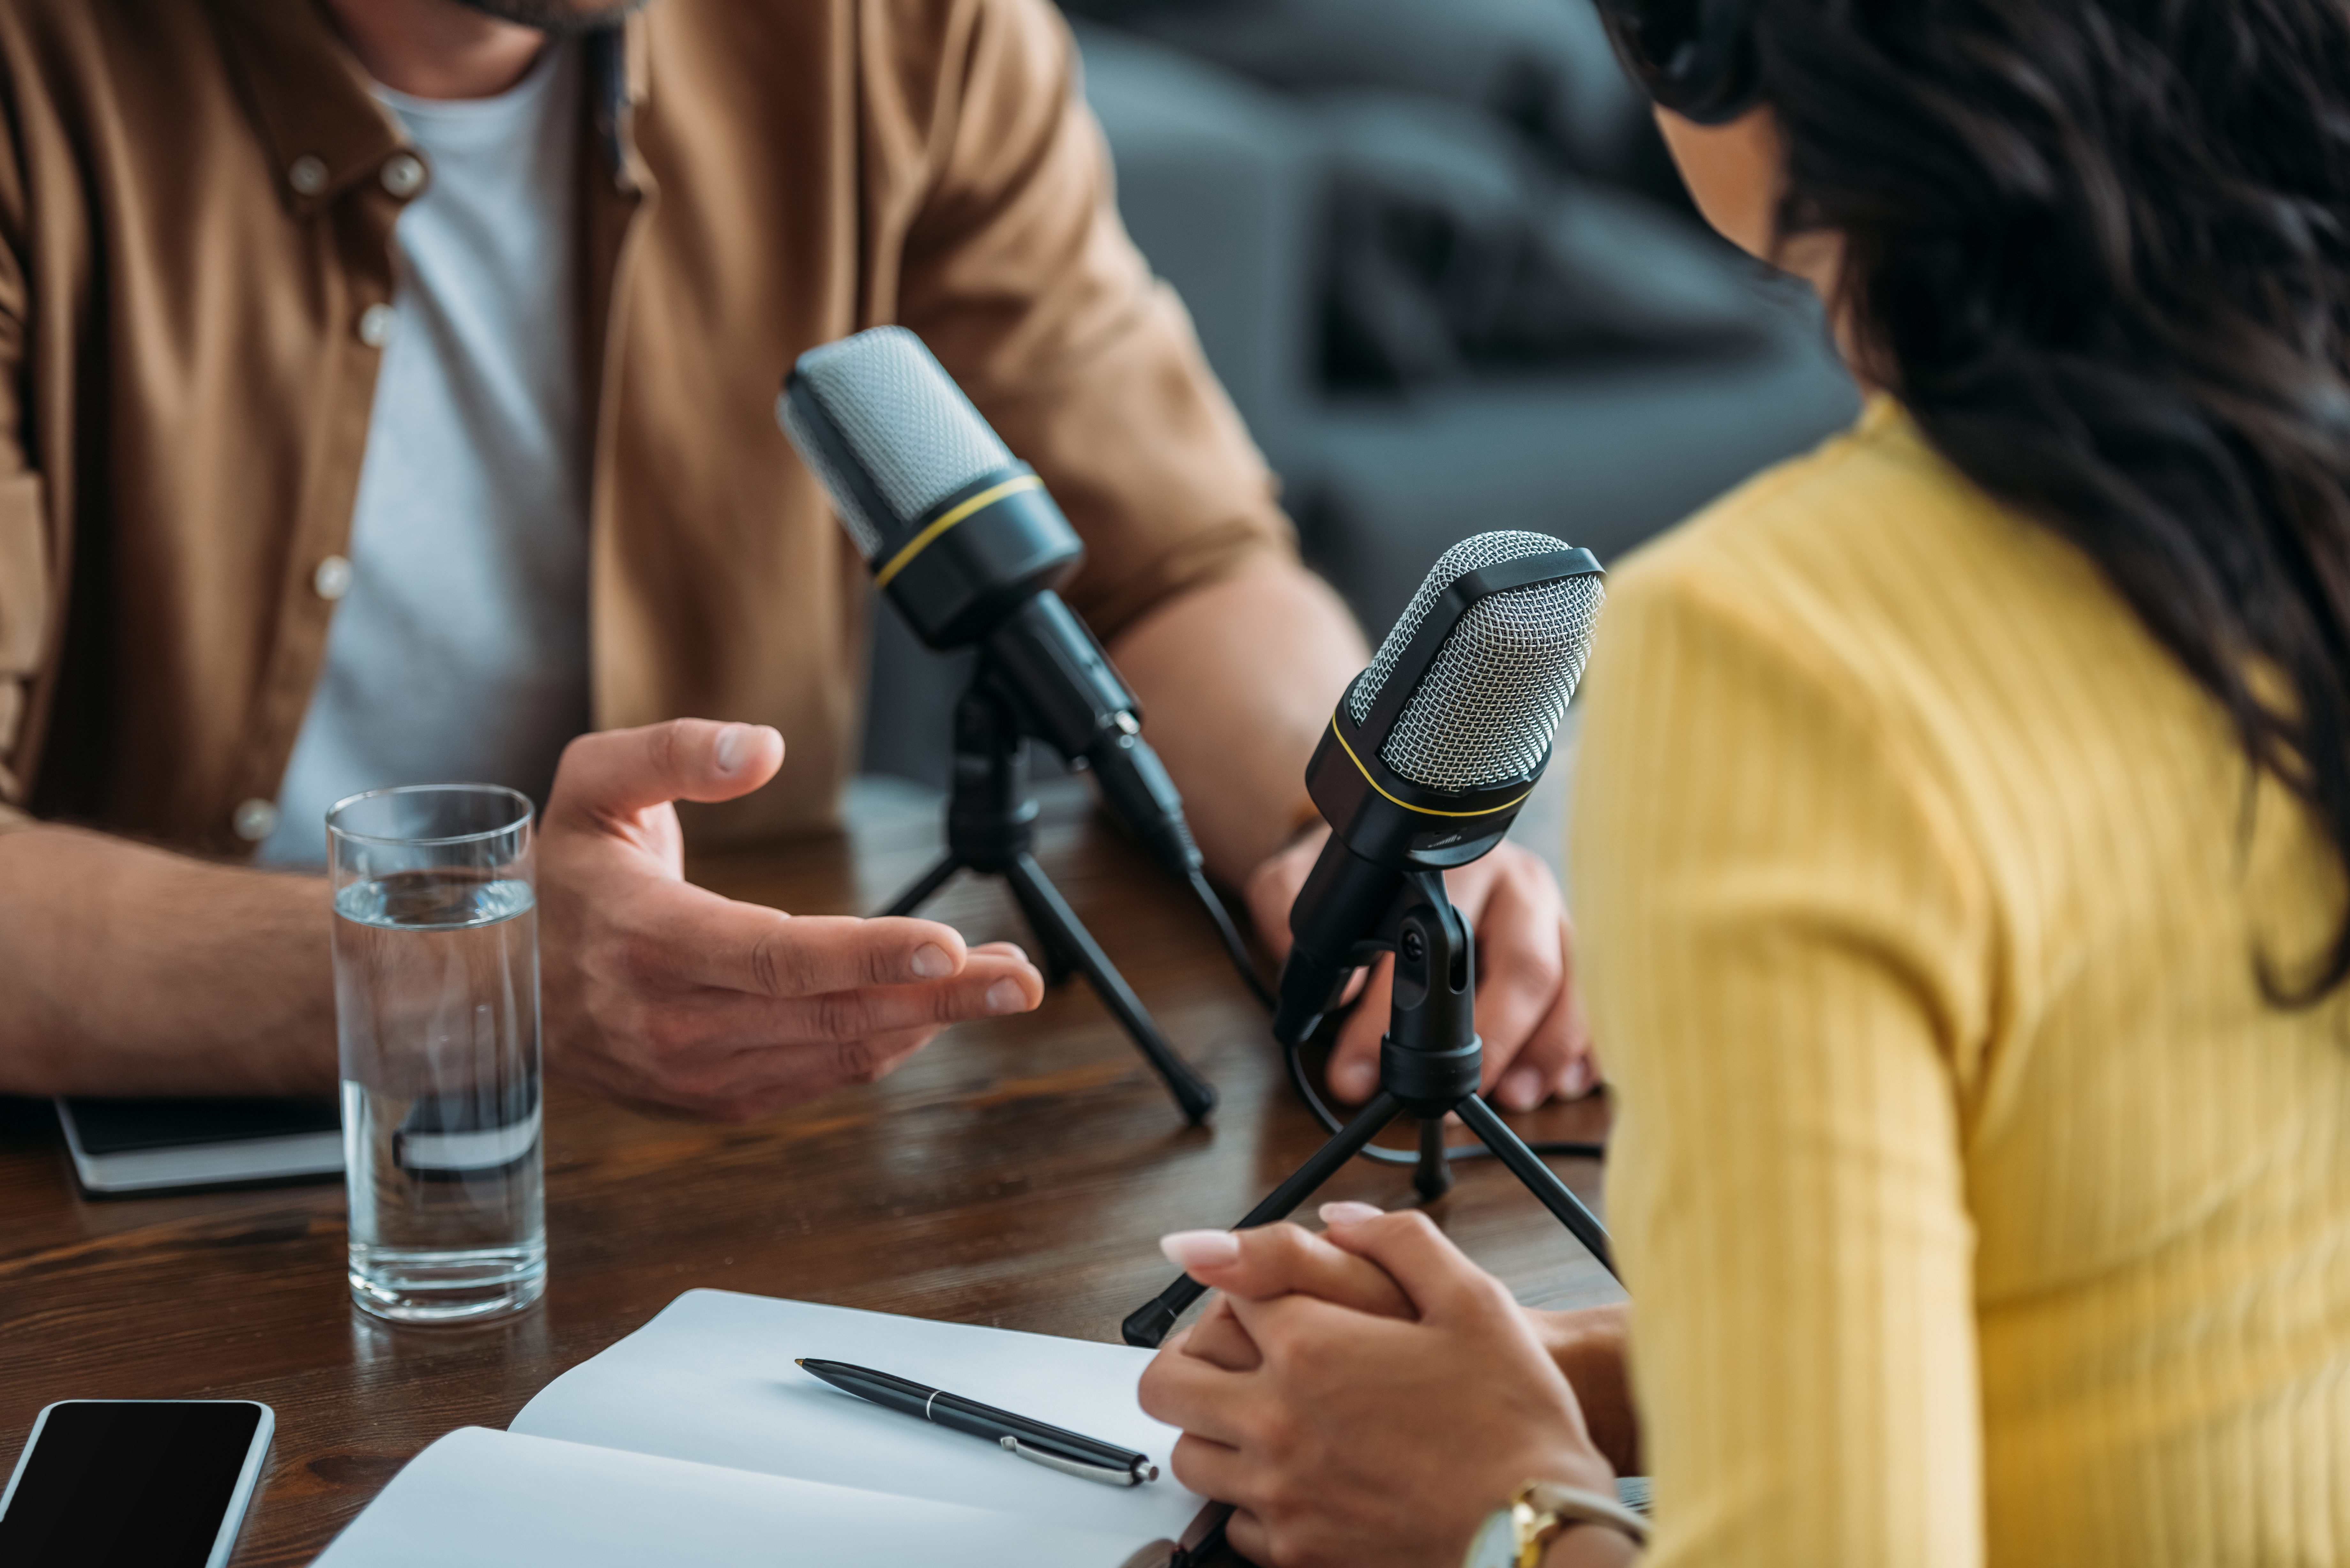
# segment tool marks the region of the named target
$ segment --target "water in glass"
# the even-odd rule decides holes
[[[334,943],[349,1199],[349,1280],[359,1303],[385,1317],[414,1322],[465,1320],[513,1310],[536,1298],[545,1286],[546,1254],[540,1137],[540,1052],[535,897],[530,882],[482,867],[396,871],[338,888]]]

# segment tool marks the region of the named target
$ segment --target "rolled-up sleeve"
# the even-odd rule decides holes
[[[923,337],[1016,452],[1038,471],[1087,543],[1087,559],[1067,597],[1107,639],[1157,602],[1264,556],[1294,557],[1294,535],[1276,502],[1274,481],[1203,357],[1185,309],[1132,245],[1116,213],[1108,151],[1077,89],[1075,49],[1060,19],[1040,0],[980,0],[957,13],[953,80],[933,84],[938,174],[907,234],[899,318]]]

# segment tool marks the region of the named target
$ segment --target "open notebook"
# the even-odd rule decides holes
[[[419,1454],[318,1561],[321,1568],[432,1563],[438,1568],[634,1565],[656,1562],[820,1568],[858,1562],[952,1562],[965,1568],[1180,1568],[1223,1512],[1172,1480],[1168,1456],[1178,1433],[1141,1414],[1135,1393],[1149,1351],[699,1289],[680,1297],[642,1329],[551,1383],[502,1432],[463,1428]],[[971,1438],[861,1401],[818,1382],[792,1365],[798,1355],[870,1366],[1150,1454],[1161,1469],[1158,1482],[1125,1490],[1048,1470]]]

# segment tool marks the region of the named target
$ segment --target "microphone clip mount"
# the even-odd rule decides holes
[[[1455,1113],[1490,1150],[1612,1274],[1614,1268],[1607,1232],[1587,1207],[1510,1128],[1479,1094],[1482,1045],[1474,1027],[1475,964],[1473,935],[1447,896],[1440,871],[1404,872],[1403,887],[1374,942],[1397,952],[1389,1027],[1381,1043],[1380,1090],[1356,1116],[1233,1227],[1253,1228],[1283,1220],[1401,1114],[1418,1116],[1419,1154],[1413,1184],[1424,1200],[1442,1197],[1453,1182],[1444,1142],[1445,1116]],[[1122,1334],[1128,1345],[1155,1348],[1207,1288],[1185,1273],[1122,1322]]]

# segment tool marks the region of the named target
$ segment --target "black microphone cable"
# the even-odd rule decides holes
[[[1230,960],[1243,982],[1270,1015],[1277,1007],[1276,998],[1259,975],[1243,937],[1232,917],[1201,869],[1192,868],[1191,884],[1216,926]],[[1304,1042],[1282,1044],[1284,1070],[1295,1091],[1326,1133],[1342,1131],[1346,1123],[1316,1094],[1304,1063]],[[1575,1140],[1529,1142],[1527,1147],[1537,1155],[1604,1160],[1607,1146],[1603,1143]],[[1419,1158],[1416,1150],[1388,1149],[1374,1144],[1362,1150],[1360,1158],[1388,1166],[1415,1167]],[[1480,1142],[1447,1147],[1447,1161],[1491,1158],[1492,1151]]]
[[[1331,1134],[1342,1130],[1346,1123],[1316,1096],[1304,1065],[1302,1042],[1283,1046],[1284,1066],[1293,1086],[1323,1127]],[[1607,1147],[1604,1143],[1565,1140],[1527,1142],[1526,1147],[1536,1155],[1605,1160]],[[1372,1143],[1361,1150],[1359,1158],[1388,1166],[1416,1167],[1419,1161],[1417,1150],[1391,1149]],[[1448,1162],[1492,1157],[1492,1151],[1481,1143],[1448,1146],[1445,1156]]]
[[[1244,939],[1229,910],[1206,877],[1202,867],[1195,865],[1188,870],[1191,886],[1214,923],[1226,951],[1240,978],[1269,1014],[1276,1009],[1277,1002],[1272,992],[1258,974]]]

